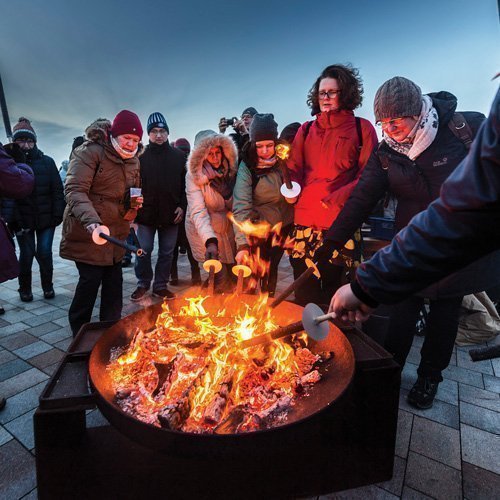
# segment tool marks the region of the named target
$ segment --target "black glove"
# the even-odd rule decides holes
[[[218,259],[219,253],[217,241],[215,238],[210,238],[212,239],[207,240],[206,245],[205,259],[208,260],[214,259]]]
[[[328,239],[324,239],[322,244],[315,252],[313,259],[314,262],[321,266],[328,264],[331,258],[334,251],[341,247],[338,243]]]
[[[17,143],[10,143],[3,146],[8,155],[12,157],[13,160],[17,163],[26,163],[26,156],[24,152]]]

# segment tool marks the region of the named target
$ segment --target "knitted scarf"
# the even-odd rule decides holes
[[[405,155],[412,160],[414,160],[431,145],[435,138],[438,130],[439,120],[437,112],[432,103],[432,99],[428,96],[424,94],[422,109],[416,124],[408,136],[405,142],[400,143],[392,139],[388,135],[384,134],[384,141],[394,150]]]
[[[231,178],[229,176],[229,168],[224,163],[216,170],[209,162],[205,160],[203,164],[202,171],[206,176],[209,181],[210,186],[220,194],[226,200],[230,199],[233,192],[235,181],[235,177]]]

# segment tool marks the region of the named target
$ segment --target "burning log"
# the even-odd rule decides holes
[[[218,424],[221,419],[228,402],[229,395],[232,389],[235,370],[231,368],[228,373],[221,382],[219,390],[210,404],[206,407],[203,419],[210,424]]]
[[[161,427],[174,430],[180,430],[185,422],[188,418],[191,411],[189,397],[189,388],[178,401],[172,404],[165,406],[158,414],[158,420],[161,426]]]

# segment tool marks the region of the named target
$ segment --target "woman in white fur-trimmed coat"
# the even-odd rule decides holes
[[[220,275],[217,281],[222,283],[221,278],[227,277],[227,268],[234,264],[234,258],[236,251],[235,239],[231,221],[226,217],[232,208],[233,192],[237,167],[237,153],[236,146],[230,138],[210,130],[200,131],[196,136],[193,149],[188,159],[188,172],[186,178],[187,209],[185,225],[187,235],[194,257],[199,263],[211,258],[218,258],[224,265],[226,273]]]

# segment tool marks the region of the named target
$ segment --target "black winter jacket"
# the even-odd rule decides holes
[[[440,197],[425,211],[417,215],[406,228],[397,235],[389,246],[376,253],[374,257],[360,266],[351,287],[358,298],[368,304],[398,302],[430,284],[471,263],[471,267],[481,258],[486,259],[500,248],[500,90],[498,90],[489,116],[479,131],[469,154],[442,186]],[[495,282],[495,275],[476,276],[476,280],[488,278]]]
[[[184,153],[167,143],[160,145],[151,143],[146,147],[144,152],[140,157],[140,166],[142,193],[144,199],[143,206],[138,212],[135,222],[148,226],[161,227],[172,224],[175,218],[175,211],[177,207],[181,207],[185,214],[187,203],[185,189],[186,162]]]
[[[53,159],[45,154],[35,146],[27,155],[27,163],[33,171],[35,178],[35,186],[31,194],[26,198],[15,200],[7,200],[3,205],[3,213],[4,217],[14,230],[24,228],[41,230],[50,227],[55,227],[61,224],[65,206],[63,186],[58,170]]]
[[[370,157],[357,185],[340,213],[328,231],[326,238],[335,241],[337,250],[341,248],[354,232],[368,217],[379,200],[389,191],[398,199],[396,214],[396,229],[399,230],[407,225],[413,216],[426,209],[429,204],[438,197],[441,186],[444,181],[466,155],[467,150],[464,144],[449,128],[449,122],[455,112],[457,104],[456,96],[444,91],[430,94],[439,117],[439,126],[437,134],[431,145],[414,161],[392,149],[383,140]],[[462,112],[474,135],[485,118],[483,114],[475,112]]]

